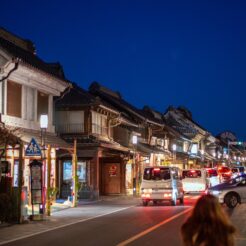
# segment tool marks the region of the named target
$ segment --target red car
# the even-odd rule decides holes
[[[222,182],[224,182],[231,179],[232,177],[232,172],[230,168],[226,166],[221,166],[217,168],[221,183]]]

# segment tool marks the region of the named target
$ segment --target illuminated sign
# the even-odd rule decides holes
[[[198,152],[198,144],[196,143],[195,145],[193,142],[191,149],[191,154],[197,154]]]

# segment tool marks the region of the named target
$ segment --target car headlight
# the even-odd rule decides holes
[[[213,190],[215,191],[210,192],[210,194],[217,195],[221,194],[222,192],[217,190]]]

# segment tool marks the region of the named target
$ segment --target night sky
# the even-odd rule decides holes
[[[226,130],[233,131],[240,140],[246,141],[246,110],[245,106],[246,72],[246,1],[199,1],[195,1],[115,0],[110,1],[104,0],[73,0],[67,1],[59,0],[11,1],[1,0],[0,25],[11,32],[34,42],[37,49],[37,55],[47,62],[59,61],[63,66],[67,78],[72,81],[87,89],[92,81],[96,81],[112,89],[120,92],[125,100],[140,108],[146,105],[164,113],[169,105],[177,106],[182,105],[188,108],[192,112],[194,120],[215,135]]]

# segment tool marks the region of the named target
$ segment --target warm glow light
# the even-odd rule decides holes
[[[175,151],[176,151],[177,147],[177,145],[175,144],[172,145],[172,150]]]
[[[132,138],[132,142],[133,144],[137,144],[138,143],[138,139],[136,135],[133,135]]]
[[[41,115],[40,118],[40,128],[45,129],[47,129],[48,125],[48,115]]]
[[[197,143],[193,143],[191,149],[191,154],[197,154],[198,150],[198,144]]]

